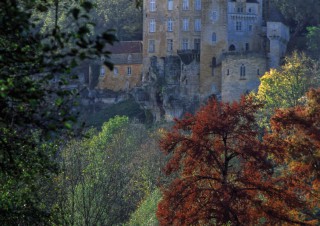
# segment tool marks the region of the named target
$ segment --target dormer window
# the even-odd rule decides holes
[[[129,54],[127,59],[129,64],[130,63],[132,62],[132,56],[133,55]]]

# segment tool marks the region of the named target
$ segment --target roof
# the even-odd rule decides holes
[[[109,45],[106,47],[108,51],[109,51],[113,54],[117,54],[134,53],[142,53],[142,41],[123,41],[119,42],[115,42],[113,45]]]
[[[111,54],[110,57],[110,61],[116,65],[129,64],[142,64],[142,53],[126,53],[122,54]]]

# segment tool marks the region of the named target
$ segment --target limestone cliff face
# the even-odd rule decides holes
[[[136,99],[145,109],[149,109],[153,114],[155,122],[164,118],[165,120],[170,121],[174,118],[179,118],[188,112],[193,113],[199,107],[199,72],[200,68],[199,59],[199,54],[194,51],[187,51],[185,52],[180,52],[178,56],[171,56],[160,58],[154,56],[150,60],[150,66],[147,75],[144,79],[144,83],[142,87],[135,88],[132,92]]]

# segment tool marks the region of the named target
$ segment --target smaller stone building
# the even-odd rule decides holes
[[[112,53],[110,56],[110,61],[114,64],[114,68],[112,71],[102,64],[101,65],[98,87],[98,89],[106,90],[119,91],[125,91],[127,92],[141,83],[142,67],[142,41],[121,41],[123,42],[114,43],[114,45],[106,47]]]

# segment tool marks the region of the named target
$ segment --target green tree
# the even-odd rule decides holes
[[[292,21],[294,23],[290,25],[294,30],[293,34],[292,35],[293,39],[299,35],[300,35],[303,30],[308,26],[317,25],[320,21],[320,2],[317,0],[294,0],[296,1],[288,0],[273,0],[273,2],[277,6],[288,21]]]
[[[256,99],[261,102],[264,106],[260,111],[259,116],[261,125],[265,126],[269,126],[269,121],[275,110],[281,108],[286,108],[296,106],[303,103],[304,99],[303,98],[306,92],[313,87],[317,87],[320,83],[320,75],[317,63],[306,56],[305,54],[294,52],[292,56],[285,58],[285,64],[279,69],[272,69],[260,78],[261,82],[256,95]]]
[[[320,42],[319,38],[320,34],[320,24],[319,26],[315,26],[307,27],[308,34],[307,35],[307,39],[308,39],[307,43],[308,49],[311,53],[311,55],[315,58],[319,60],[320,58]]]
[[[97,133],[93,133],[86,139],[72,141],[62,152],[63,164],[63,173],[57,178],[60,192],[60,197],[56,207],[60,210],[60,214],[59,218],[63,220],[60,224],[67,225],[114,225],[126,222],[129,218],[129,216],[135,209],[139,202],[155,188],[155,182],[160,169],[158,156],[160,153],[151,143],[155,143],[143,126],[139,124],[129,123],[127,117],[117,117],[111,119],[103,125],[101,132]]]
[[[142,8],[138,7],[138,9],[135,4],[133,4],[132,0],[111,0],[105,1],[99,0],[94,2],[97,6],[96,11],[96,22],[98,25],[96,28],[96,32],[101,32],[101,29],[110,28],[115,29],[115,33],[119,40],[142,40]],[[135,2],[138,4],[140,2]]]
[[[76,120],[74,112],[70,109],[73,105],[73,98],[76,91],[63,89],[72,78],[71,70],[84,59],[104,55],[109,53],[102,50],[105,42],[112,43],[115,39],[114,35],[106,32],[97,38],[90,35],[91,20],[88,14],[92,8],[92,3],[83,1],[75,7],[69,7],[67,16],[74,22],[72,30],[62,29],[58,23],[58,19],[60,8],[60,1],[36,1],[32,0],[20,1],[5,0],[0,2],[0,139],[0,225],[29,225],[47,223],[51,214],[52,199],[45,196],[51,193],[49,187],[52,176],[57,172],[57,167],[54,161],[57,155],[58,147],[55,142],[72,127],[72,123]],[[53,26],[42,32],[37,15],[48,11],[51,7],[55,9],[55,21]]]

